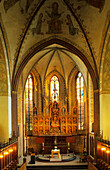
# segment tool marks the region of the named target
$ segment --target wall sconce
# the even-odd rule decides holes
[[[68,150],[70,150],[70,143],[68,141]]]
[[[107,149],[105,148],[101,148],[102,151],[105,151]]]
[[[5,153],[4,151],[4,155],[6,155],[10,154],[6,151]]]
[[[44,142],[42,142],[42,150],[44,150]]]
[[[13,149],[9,149],[9,152],[13,152]]]
[[[106,151],[107,149],[108,148],[104,145],[102,145],[101,148],[102,151]]]
[[[109,154],[110,152],[110,148],[108,147],[107,146],[106,153]]]
[[[16,151],[16,147],[14,147],[15,152]]]
[[[4,158],[3,157],[2,153],[0,156],[0,159]]]
[[[106,150],[106,153],[110,153],[110,151],[108,150]]]

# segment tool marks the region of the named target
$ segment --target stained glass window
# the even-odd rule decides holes
[[[83,130],[85,122],[85,118],[84,107],[84,80],[82,75],[81,72],[79,72],[76,79],[76,95],[78,103],[78,129],[79,129]]]
[[[32,123],[33,109],[33,79],[32,74],[30,74],[27,79],[25,87],[25,113],[26,127],[26,131],[28,131],[32,130]]]
[[[50,88],[51,86],[50,90],[51,98],[52,102],[57,101],[58,103],[59,97],[59,81],[57,76],[53,76],[51,79],[51,84]]]

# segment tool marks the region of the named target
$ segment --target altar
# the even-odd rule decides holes
[[[60,149],[52,149],[51,152],[51,158],[52,156],[52,159],[54,154],[58,154],[58,159],[60,156]]]

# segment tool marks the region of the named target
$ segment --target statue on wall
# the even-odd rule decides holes
[[[77,104],[78,106],[78,101],[76,100],[74,105],[73,108],[73,115],[76,115],[78,112],[78,108]]]
[[[62,133],[64,133],[65,135],[66,131],[66,126],[63,126],[62,129]]]
[[[58,33],[62,33],[61,27],[62,21],[60,20],[61,16],[61,13],[58,12],[58,8],[59,6],[57,2],[53,2],[55,3],[52,3],[52,10],[50,14],[47,10],[46,12],[48,16],[49,18],[50,16],[50,20],[48,22],[47,20],[48,28],[48,32],[47,33],[49,34],[54,33],[54,34]]]
[[[60,126],[59,113],[59,107],[57,102],[55,100],[52,105],[51,112],[52,117],[51,122],[52,132],[56,132],[56,133],[60,132]]]
[[[52,127],[51,131],[52,130],[51,132],[58,133],[60,132],[60,125],[59,118],[57,116],[53,116],[51,124],[51,129]]]
[[[77,117],[73,117],[73,123],[76,124],[77,122]]]
[[[37,116],[37,106],[36,108],[35,103],[33,103],[33,115],[36,116]]]
[[[44,109],[45,116],[49,115],[49,109],[47,108]]]
[[[66,114],[66,110],[65,107],[62,107],[61,110],[61,114],[64,115]]]
[[[55,100],[52,105],[51,111],[51,115],[54,116],[54,115],[57,116],[59,115],[59,107],[57,102]]]
[[[68,133],[71,134],[72,132],[72,127],[70,126],[68,126]]]

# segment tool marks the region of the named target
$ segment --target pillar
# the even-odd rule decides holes
[[[96,140],[97,136],[100,136],[100,118],[99,103],[99,90],[97,89],[98,90],[94,90],[94,142],[95,154],[94,152],[95,156],[94,154],[95,162],[97,159],[97,141]]]
[[[17,111],[17,92],[16,91],[12,91],[12,133],[14,133],[13,136],[14,134],[17,138],[18,134],[18,124]]]
[[[99,136],[100,134],[100,117],[99,104],[99,90],[94,90],[94,132],[95,136]]]

